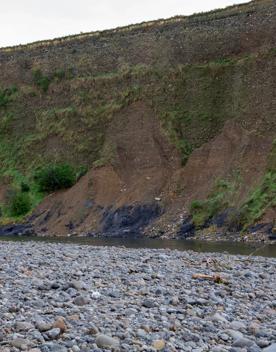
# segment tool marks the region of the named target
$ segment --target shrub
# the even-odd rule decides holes
[[[46,76],[44,76],[40,69],[33,71],[33,79],[35,84],[45,93],[48,91],[49,86],[51,82],[50,78]]]
[[[74,168],[67,164],[52,164],[54,165],[49,165],[37,171],[34,178],[38,186],[39,191],[48,193],[53,192],[57,190],[69,188],[69,187],[73,186],[76,181],[76,177]]]
[[[9,208],[9,212],[12,217],[17,217],[25,215],[31,210],[31,203],[29,195],[26,193],[18,192],[14,192],[9,201],[8,208]]]

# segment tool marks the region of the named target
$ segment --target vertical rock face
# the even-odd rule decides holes
[[[23,180],[31,185],[30,195],[33,207],[37,205],[34,183],[34,168],[56,163],[67,162],[78,168],[85,166],[90,171],[71,189],[50,195],[37,207],[31,220],[37,232],[61,234],[76,232],[138,233],[152,229],[156,233],[177,233],[185,235],[204,225],[231,223],[231,229],[260,222],[271,224],[275,216],[275,191],[273,186],[275,175],[275,153],[273,144],[276,134],[276,3],[271,0],[261,0],[208,13],[151,22],[98,33],[90,33],[10,48],[0,48],[0,202],[4,216],[12,192],[21,188]]]

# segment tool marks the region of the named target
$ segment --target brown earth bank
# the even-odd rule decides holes
[[[47,195],[25,219],[26,225],[8,225],[0,228],[0,234],[77,235],[102,236],[146,236],[172,238],[186,238],[192,236],[208,239],[232,239],[262,241],[275,237],[276,205],[276,21],[276,3],[269,0],[260,0],[210,13],[153,22],[102,33],[94,33],[0,50],[0,205],[7,201],[9,192],[19,189],[18,180],[32,182],[34,168],[52,163],[68,162],[77,167],[86,166],[88,171],[73,187]]]
[[[259,136],[242,128],[235,121],[227,122],[220,135],[193,152],[185,166],[181,167],[177,152],[172,150],[165,138],[158,129],[157,125],[153,128],[148,128],[157,122],[152,111],[138,103],[124,111],[119,122],[125,124],[125,136],[120,135],[113,125],[111,134],[115,133],[114,137],[109,136],[116,146],[116,164],[93,169],[72,188],[50,196],[44,200],[36,210],[34,223],[36,231],[41,234],[65,235],[74,233],[94,235],[98,232],[107,235],[141,234],[165,237],[188,237],[194,234],[194,228],[188,210],[191,199],[206,199],[219,179],[227,179],[232,181],[236,188],[231,196],[231,204],[237,208],[247,196],[249,191],[257,185],[264,175],[267,165],[267,157],[272,147],[273,136],[270,132],[265,136]],[[257,236],[238,236],[238,227],[231,231],[237,234],[236,239],[265,240],[258,233],[272,233],[272,224],[275,217],[275,208],[269,208],[257,225],[249,230]],[[225,209],[212,223],[208,222],[199,231],[201,238],[207,238],[205,234],[212,235],[211,238],[221,240],[221,235],[215,236],[231,229],[227,225],[227,210],[231,215],[231,209]]]

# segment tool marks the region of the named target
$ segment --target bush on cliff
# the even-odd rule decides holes
[[[35,175],[34,178],[38,186],[40,192],[50,193],[61,189],[65,189],[73,186],[76,181],[76,176],[74,168],[70,165],[66,164],[53,164],[44,167],[38,170]]]
[[[31,209],[31,201],[28,193],[22,193],[24,192],[15,191],[11,196],[9,200],[8,209],[11,217],[19,217],[27,214]]]

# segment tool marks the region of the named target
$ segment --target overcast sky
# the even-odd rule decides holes
[[[234,4],[246,2],[246,0],[1,0],[0,19],[0,47],[25,43],[40,40],[53,38],[66,35],[97,30],[107,29],[154,19],[165,18],[177,15],[188,15],[194,13],[223,7]]]

